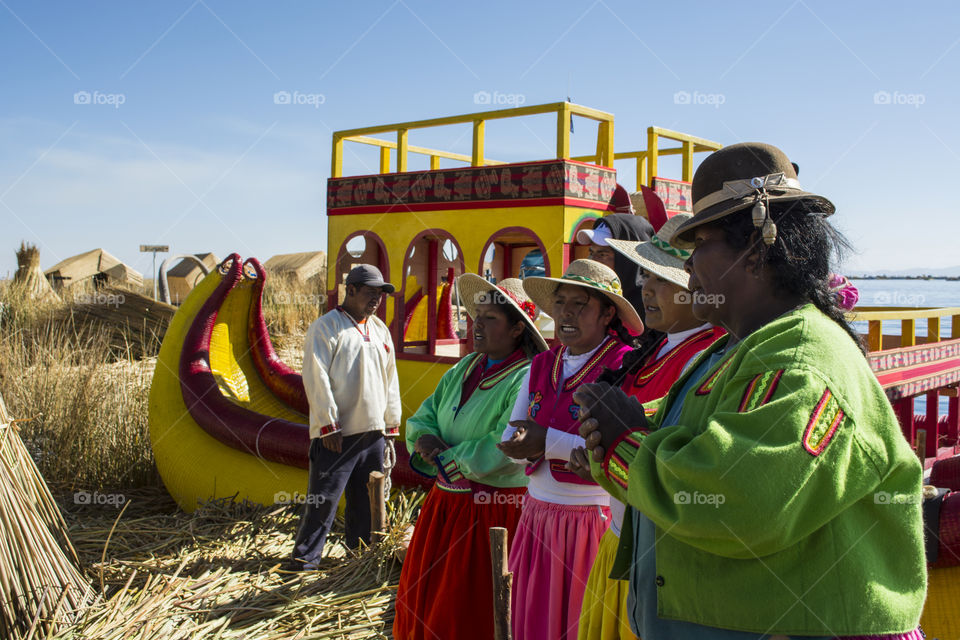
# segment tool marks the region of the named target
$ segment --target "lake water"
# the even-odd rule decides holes
[[[960,307],[960,281],[897,279],[872,280],[850,279],[860,293],[858,305],[913,308],[920,307]],[[941,319],[940,337],[949,337],[952,325],[950,317]],[[900,332],[899,322],[884,322],[884,333],[895,334]],[[915,413],[923,413],[925,409],[925,396],[916,397],[914,405]],[[919,336],[926,336],[926,320],[917,320],[915,333]],[[947,398],[941,397],[939,401],[939,410],[942,416],[947,413]],[[867,322],[858,322],[854,325],[862,334],[867,332]]]

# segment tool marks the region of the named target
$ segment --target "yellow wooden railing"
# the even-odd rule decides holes
[[[573,115],[598,121],[596,154],[589,157],[602,166],[613,167],[614,118],[612,114],[569,102],[552,103],[401,123],[360,128],[335,132],[333,138],[331,176],[337,178],[342,176],[344,142],[353,142],[380,147],[380,173],[389,173],[391,152],[396,149],[396,172],[407,171],[408,154],[412,153],[429,156],[431,169],[439,168],[440,159],[450,159],[467,162],[472,166],[486,166],[503,163],[485,158],[484,151],[485,123],[491,120],[549,113],[556,113],[557,123],[556,158],[570,159],[570,125]],[[472,152],[470,156],[409,145],[408,137],[411,130],[457,124],[473,124]],[[370,137],[377,134],[396,134],[396,141]]]
[[[658,175],[658,161],[661,156],[676,155],[682,155],[682,180],[691,182],[693,177],[694,153],[719,150],[722,146],[720,143],[690,135],[658,127],[652,126],[647,129],[647,149],[640,151],[614,153],[614,160],[634,159],[636,163],[636,179],[637,189],[641,185],[650,186],[653,178]],[[661,138],[682,143],[678,147],[660,148],[660,142]],[[599,162],[597,156],[579,156],[571,159],[586,162]]]
[[[847,317],[852,321],[868,321],[867,345],[870,352],[883,350],[883,322],[900,322],[900,348],[917,345],[916,326],[916,319],[927,319],[927,343],[941,341],[941,318],[951,316],[951,338],[960,338],[960,307],[928,308],[857,307]]]

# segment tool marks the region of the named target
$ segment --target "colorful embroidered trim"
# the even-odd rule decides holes
[[[453,493],[472,493],[472,488],[469,483],[456,484],[448,482],[441,477],[438,477],[435,484],[441,490]]]
[[[529,364],[529,360],[523,359],[508,366],[502,370],[494,374],[487,378],[483,378],[480,383],[479,388],[483,390],[487,390],[493,387],[497,384],[516,371]]]
[[[650,406],[644,405],[643,409],[646,417],[650,417],[656,414],[659,408],[659,404],[654,406]]]
[[[602,290],[613,293],[616,295],[622,295],[622,288],[619,279],[615,277],[609,281],[609,284],[584,276],[569,274],[564,274],[562,277],[563,280],[570,280],[585,283]]]
[[[673,246],[655,234],[650,239],[650,243],[661,251],[678,258],[685,260],[689,258],[691,254],[690,251],[678,248]]]
[[[638,430],[622,434],[607,453],[606,457],[601,466],[608,478],[622,488],[626,490],[628,483],[629,465],[642,445],[642,436],[647,435],[645,431]]]
[[[483,358],[484,354],[476,352],[467,357],[473,358],[469,363],[465,369],[463,375],[462,381],[464,382],[468,379],[475,368],[479,365]]]
[[[605,342],[588,361],[574,374],[563,383],[563,391],[568,391],[577,387],[591,371],[607,354],[612,349],[616,347],[619,343],[612,338],[607,337]],[[551,381],[555,390],[559,387],[560,374],[562,370],[562,357],[567,348],[564,346],[557,351],[554,364],[551,373]]]
[[[770,371],[759,374],[752,379],[744,393],[738,411],[741,413],[754,410],[766,404],[772,397],[784,372],[783,369],[775,371]]]
[[[682,353],[682,348],[689,344],[714,333],[712,327],[688,337],[671,350],[662,358],[651,364],[657,364],[652,370],[642,369],[639,373],[634,382],[634,386],[641,386],[658,373],[662,366]],[[665,338],[659,348],[666,342]]]
[[[727,369],[733,360],[733,356],[737,351],[733,352],[723,361],[695,392],[696,396],[708,395],[712,390],[720,377]]]
[[[394,426],[390,427],[387,427],[385,431],[385,436],[399,436],[399,426]]]
[[[526,358],[520,358],[515,362],[506,366],[498,371],[483,374],[478,387],[483,390],[488,390],[519,369],[529,364],[530,360]],[[465,368],[462,380],[465,382],[475,370],[483,361],[486,355],[479,353],[473,353],[474,358]]]
[[[437,457],[440,474],[447,483],[454,483],[464,478],[455,459],[444,462],[442,453]]]
[[[330,434],[335,433],[341,431],[340,425],[335,424],[331,424],[329,425],[325,425],[320,428],[320,436],[321,438]]]
[[[844,412],[828,387],[821,397],[811,416],[805,431],[802,444],[805,450],[813,456],[817,456],[825,450],[844,418]]]

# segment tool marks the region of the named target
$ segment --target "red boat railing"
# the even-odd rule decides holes
[[[935,458],[953,455],[959,451],[958,442],[960,435],[960,399],[957,394],[960,383],[960,307],[934,308],[905,308],[857,307],[850,316],[851,321],[866,321],[868,325],[867,340],[869,352],[868,359],[899,419],[904,435],[922,458],[932,463]],[[914,398],[925,395],[925,414],[914,414]],[[950,336],[943,336],[941,319],[950,317],[951,321]],[[884,334],[884,322],[889,326],[899,323],[899,334]],[[926,320],[926,335],[917,335],[917,320]],[[940,397],[948,397],[946,415],[940,415]]]

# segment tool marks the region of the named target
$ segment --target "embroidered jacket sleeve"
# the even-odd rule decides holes
[[[515,469],[515,463],[501,452],[496,446],[501,440],[503,431],[508,425],[513,408],[512,402],[508,402],[488,433],[477,439],[463,441],[442,452],[439,458],[444,474],[449,482],[455,482],[465,477],[472,480],[480,481],[493,474],[500,474]],[[515,384],[510,386],[514,389],[519,385]],[[500,383],[506,385],[507,381]]]
[[[330,374],[337,343],[337,332],[332,330],[328,323],[319,320],[310,327],[304,341],[304,356],[302,374],[303,382],[309,405],[311,432],[316,433],[323,437],[341,429],[338,424],[339,412],[331,385]]]
[[[624,434],[607,453],[603,464],[593,466],[596,479],[615,496],[641,511],[670,536],[713,554],[735,558],[758,558],[785,549],[814,532],[853,503],[864,498],[879,484],[883,461],[879,452],[857,434],[856,416],[851,416],[842,396],[828,385],[826,376],[810,368],[735,373],[722,385],[705,392],[702,384],[688,392],[677,423],[651,431]],[[712,400],[703,397],[710,394],[721,394]]]

